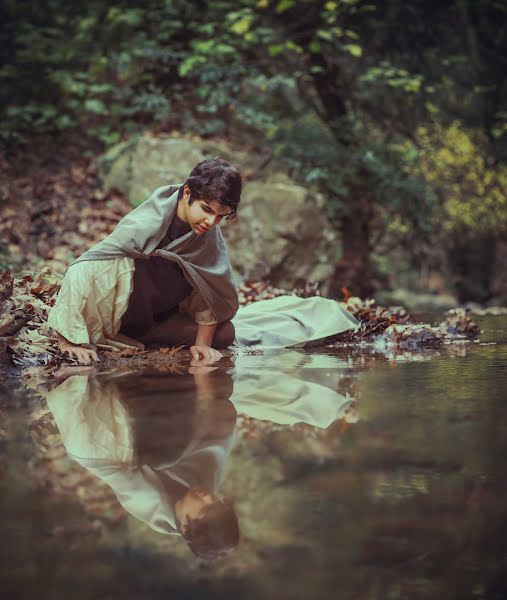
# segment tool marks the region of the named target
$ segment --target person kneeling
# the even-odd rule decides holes
[[[98,359],[96,347],[111,347],[119,349],[149,345],[183,345],[189,347],[193,359],[216,360],[222,356],[219,350],[233,344],[235,333],[231,320],[238,308],[238,300],[226,247],[219,225],[223,218],[229,219],[235,216],[240,201],[242,182],[240,173],[224,159],[214,158],[203,161],[194,167],[184,183],[157,188],[147,200],[120,220],[113,232],[78,258],[68,269],[56,302],[48,317],[48,325],[56,332],[60,350],[86,364]]]

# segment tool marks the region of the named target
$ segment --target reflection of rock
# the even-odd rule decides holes
[[[289,287],[310,281],[326,284],[333,272],[336,250],[336,236],[323,212],[323,198],[292,182],[286,175],[278,173],[261,182],[255,181],[245,182],[241,208],[237,222],[222,228],[230,249],[230,257],[234,268],[243,276],[250,279],[266,279],[279,286]],[[251,171],[254,160],[242,152],[232,151],[224,144],[180,138],[154,138],[139,136],[112,148],[100,160],[101,175],[105,189],[114,187],[125,193],[134,205],[147,198],[156,187],[184,181],[195,164],[206,158],[218,155],[230,161],[245,173]]]
[[[400,288],[395,290],[379,292],[374,296],[379,305],[400,305],[412,311],[445,311],[458,306],[458,302],[456,298],[450,294],[440,295],[414,292],[409,290]]]

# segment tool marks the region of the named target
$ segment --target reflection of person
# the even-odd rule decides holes
[[[280,424],[306,423],[315,427],[326,428],[339,419],[350,422],[358,419],[352,399],[336,392],[340,370],[346,367],[335,357],[285,350],[262,356],[262,368],[249,356],[222,359],[220,366],[203,365],[201,361],[194,361],[186,375],[169,376],[152,369],[137,371],[119,370],[96,374],[93,367],[67,367],[60,372],[60,382],[46,397],[61,434],[62,440],[70,456],[109,485],[124,508],[158,532],[182,535],[193,552],[204,557],[216,556],[236,546],[239,540],[238,522],[232,501],[218,495],[232,444],[237,411],[252,417]]]
[[[231,446],[236,413],[228,398],[232,388],[231,376],[220,372],[219,397],[208,381],[215,373],[169,377],[150,370],[128,374],[112,373],[95,376],[70,376],[47,395],[48,405],[53,413],[67,451],[80,464],[110,485],[124,508],[158,532],[182,535],[193,552],[202,557],[212,558],[236,546],[239,539],[238,523],[232,500],[221,498],[218,492]]]
[[[234,330],[231,321],[238,307],[237,293],[232,282],[230,265],[224,240],[218,225],[222,218],[234,216],[239,205],[242,185],[240,173],[224,160],[216,158],[206,160],[195,166],[184,184],[163,186],[154,191],[150,198],[123,218],[112,233],[78,258],[68,269],[55,305],[49,314],[48,325],[57,332],[60,349],[84,363],[98,360],[94,345],[107,345],[119,348],[146,344],[187,345],[195,358],[218,358],[221,354],[215,349],[227,347],[234,339]]]

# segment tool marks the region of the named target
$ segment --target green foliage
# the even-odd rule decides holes
[[[412,164],[412,172],[420,176],[438,193],[445,211],[445,217],[441,225],[444,232],[450,236],[466,231],[474,235],[504,233],[507,229],[507,166],[493,162],[487,153],[488,143],[484,136],[478,132],[465,131],[459,123],[455,122],[446,127],[436,123],[431,126],[417,128],[416,144],[406,143],[405,146],[414,157]]]
[[[417,235],[429,235],[433,229],[432,216],[438,208],[436,197],[418,174],[412,172],[405,148],[398,143],[386,141],[380,130],[374,130],[371,124],[367,127],[357,120],[349,124],[357,144],[345,146],[336,141],[329,131],[313,116],[302,116],[295,124],[289,120],[280,128],[274,141],[276,155],[301,182],[318,188],[326,198],[326,211],[331,221],[339,229],[343,216],[356,213],[358,205],[365,202],[374,226],[398,238]]]
[[[6,4],[0,26],[0,36],[10,51],[0,72],[0,98],[2,102],[2,120],[0,128],[0,141],[9,144],[27,141],[34,134],[57,134],[63,131],[78,130],[81,134],[97,137],[105,143],[113,143],[124,132],[131,132],[167,120],[171,110],[170,97],[179,90],[177,69],[190,44],[185,38],[183,19],[193,11],[184,0],[172,2],[152,2],[144,9],[130,7],[121,1],[106,3],[95,1],[82,6],[72,2],[63,6],[55,0],[48,0],[43,11],[38,3]]]
[[[507,160],[507,91],[504,84],[506,29],[498,26],[507,18],[507,7],[493,0],[474,3],[458,0],[432,5],[420,0],[408,3],[401,0],[224,0],[202,3],[179,0],[148,0],[140,7],[123,0],[60,3],[48,0],[42,4],[27,0],[16,3],[10,0],[0,10],[0,39],[5,56],[0,69],[0,142],[7,144],[28,143],[33,134],[76,135],[100,140],[106,146],[147,128],[245,139],[257,146],[270,145],[279,161],[285,162],[292,175],[324,192],[329,216],[338,230],[352,213],[372,236],[385,234],[413,246],[447,224],[448,234],[460,228],[499,232],[504,226],[505,175],[497,163]],[[462,136],[469,128],[480,133],[467,143]],[[430,126],[427,138],[421,128],[439,122],[440,131]],[[459,159],[459,145],[467,146],[466,158]]]

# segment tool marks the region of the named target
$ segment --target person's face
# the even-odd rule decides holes
[[[187,524],[187,518],[189,517],[193,520],[200,518],[203,509],[209,505],[219,501],[219,497],[209,491],[199,488],[190,488],[180,502],[179,506],[179,510],[181,518],[181,522],[183,533],[185,532]]]
[[[184,219],[190,226],[196,235],[202,235],[220,223],[224,217],[231,213],[230,208],[222,206],[217,200],[206,201],[201,199],[196,199],[189,205],[190,192],[189,188],[185,185],[183,198],[181,199]]]

